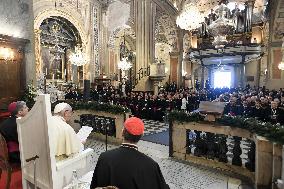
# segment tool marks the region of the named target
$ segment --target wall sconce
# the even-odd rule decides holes
[[[10,48],[0,47],[0,59],[5,60],[6,64],[8,61],[13,61],[14,59],[14,53],[12,49]]]

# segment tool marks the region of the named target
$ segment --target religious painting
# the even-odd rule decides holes
[[[43,69],[47,79],[57,80],[60,79],[60,80],[63,79],[64,61],[64,56],[63,54],[58,57],[57,57],[53,54],[50,52],[49,48],[43,47],[42,50],[42,55]]]

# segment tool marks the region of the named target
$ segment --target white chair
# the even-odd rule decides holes
[[[66,159],[57,162],[55,158],[54,146],[51,145],[50,136],[50,128],[49,126],[51,123],[50,119],[52,115],[51,112],[50,95],[40,95],[30,112],[23,118],[17,120],[19,141],[20,147],[21,159],[22,175],[23,189],[34,188],[34,168],[33,163],[26,162],[26,160],[37,155],[39,157],[36,161],[36,179],[37,187],[43,189],[61,189],[71,182],[72,174],[73,169],[77,171],[79,177],[94,169],[93,149],[87,149]]]

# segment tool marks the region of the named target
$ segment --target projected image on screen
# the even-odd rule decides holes
[[[215,72],[214,75],[214,88],[224,88],[226,87],[230,88],[231,86],[231,72],[226,72],[222,71],[224,72]]]

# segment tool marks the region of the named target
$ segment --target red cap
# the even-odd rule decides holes
[[[8,107],[8,111],[11,113],[15,111],[16,109],[17,103],[15,102],[13,102],[9,104]]]
[[[125,129],[131,134],[134,135],[142,135],[144,132],[144,124],[142,120],[136,117],[130,117],[132,118],[128,118],[124,123],[124,125]]]

